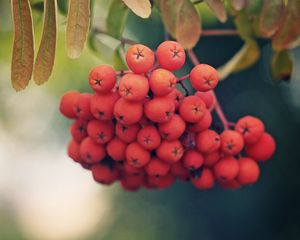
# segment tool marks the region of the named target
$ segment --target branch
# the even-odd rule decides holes
[[[236,36],[238,35],[238,31],[235,29],[206,29],[208,30],[203,30],[201,36]]]

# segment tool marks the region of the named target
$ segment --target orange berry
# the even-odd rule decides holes
[[[169,97],[174,102],[175,106],[175,110],[177,110],[179,107],[184,97],[183,96],[183,95],[180,90],[179,90],[175,88],[172,92],[171,92],[166,96]]]
[[[126,149],[126,161],[134,167],[140,168],[141,167],[145,166],[150,160],[150,152],[146,150],[142,147],[136,142],[129,144]]]
[[[199,97],[193,96],[189,96],[185,98],[184,98],[179,108],[179,111],[180,115],[185,121],[193,123],[200,121],[204,115],[206,108],[204,103]]]
[[[108,143],[113,137],[114,133],[114,126],[112,122],[110,121],[105,121],[93,120],[88,123],[87,128],[88,135],[97,143],[102,144]]]
[[[146,126],[139,131],[137,135],[137,142],[144,148],[148,150],[153,150],[157,148],[160,144],[161,142],[161,138],[158,131],[155,126],[151,125],[147,125],[149,126]]]
[[[177,82],[175,75],[171,72],[167,70],[161,68],[154,70],[151,74],[149,80],[149,84],[152,91],[154,95],[159,96],[164,96],[170,93],[175,89],[176,85],[176,80]]]
[[[164,176],[169,173],[170,168],[170,164],[166,163],[155,157],[150,160],[150,161],[145,167],[145,169],[146,173],[150,176],[155,176],[157,177]]]
[[[74,106],[74,110],[77,117],[81,119],[89,120],[93,118],[93,117],[90,110],[90,102],[93,95],[89,93],[81,93],[76,99]]]
[[[82,140],[86,137],[87,137],[87,121],[78,119],[80,120],[77,120],[71,125],[70,130],[71,134],[73,138],[77,143],[81,143]]]
[[[119,85],[119,89],[118,89],[120,96],[129,101],[140,101],[146,98],[147,95],[149,90],[149,86],[148,79],[145,77],[140,75],[134,74],[125,74],[120,80]]]
[[[127,146],[128,145],[117,137],[115,137],[107,144],[106,149],[107,153],[113,160],[118,161],[124,161],[125,159],[125,153]]]
[[[101,164],[94,164],[91,169],[92,170],[92,174],[95,181],[100,183],[102,184],[109,185],[113,183],[114,181],[118,179],[118,170],[115,168],[110,168],[112,167],[99,163]]]
[[[221,150],[226,154],[235,155],[239,153],[240,153],[244,146],[244,141],[242,136],[239,132],[231,130],[224,130],[220,136],[221,140]]]
[[[201,132],[208,129],[211,125],[212,121],[212,117],[210,111],[206,110],[208,111],[205,111],[204,116],[197,122],[190,125],[189,130],[193,132]]]
[[[88,137],[84,139],[80,145],[80,155],[83,161],[87,163],[95,163],[99,162],[104,159],[104,158],[106,154],[104,146],[96,143],[89,137]]]
[[[82,160],[80,156],[80,145],[73,139],[69,142],[68,147],[68,156],[76,162],[82,162]]]
[[[174,114],[170,120],[168,122],[162,123],[159,124],[159,131],[162,137],[163,138],[169,141],[176,140],[183,134],[186,128],[186,124],[184,120],[178,115],[176,114]]]
[[[196,137],[196,146],[199,151],[205,154],[213,152],[219,149],[221,143],[219,134],[218,134],[214,131],[209,129],[207,130],[206,130],[197,134]]]
[[[131,102],[127,101],[123,98],[120,98],[115,104],[113,112],[116,119],[120,122],[124,124],[133,124],[139,122],[142,117],[143,113],[143,104],[139,102]]]
[[[119,95],[115,92],[109,92],[111,93],[103,94],[95,94],[91,99],[90,106],[92,115],[97,119],[102,120],[112,120],[114,116],[113,115],[113,109],[116,102],[119,99]]]
[[[119,122],[117,122],[115,130],[116,134],[120,139],[126,143],[130,143],[135,141],[137,137],[138,131],[140,130],[140,126],[138,124],[126,125]]]
[[[201,98],[205,104],[207,109],[211,108],[214,104],[215,102],[215,98],[213,90],[211,90],[204,92],[196,91],[196,93],[194,95]]]
[[[221,156],[219,152],[220,151],[215,151],[208,153],[204,155],[204,166],[211,167],[213,166],[220,160]]]
[[[94,67],[90,72],[89,75],[89,83],[92,88],[95,92],[102,93],[107,93],[112,90],[116,83],[116,74],[114,70],[111,66],[103,65],[102,65]]]
[[[213,187],[215,182],[215,178],[212,172],[209,168],[204,168],[201,174],[198,178],[191,178],[191,183],[197,188],[202,190],[207,189],[209,189]]]
[[[65,94],[61,97],[59,109],[60,111],[65,117],[70,118],[76,118],[77,116],[75,112],[75,105],[77,101],[77,99],[80,95],[80,93],[76,91],[70,91],[65,93],[63,93]]]
[[[182,158],[183,154],[183,147],[179,140],[170,141],[166,141],[165,139],[157,149],[156,151],[157,157],[166,162],[170,163],[174,163],[178,161]]]
[[[187,150],[184,154],[182,159],[184,167],[185,167],[190,170],[194,170],[200,168],[203,164],[203,158],[202,154],[195,150]]]
[[[259,166],[258,166],[257,162],[250,158],[241,157],[238,162],[239,164],[239,172],[236,178],[239,183],[244,185],[247,184],[252,184],[256,182],[257,182],[260,172]]]
[[[231,157],[226,157],[217,162],[214,166],[214,172],[217,179],[221,182],[227,182],[232,180],[238,175],[239,171],[239,164],[237,160],[235,158]]]
[[[211,90],[215,88],[219,81],[218,73],[217,73],[216,69],[209,65],[205,64],[199,64],[194,67],[190,73],[190,80],[191,84],[195,90],[200,91],[207,91]]]

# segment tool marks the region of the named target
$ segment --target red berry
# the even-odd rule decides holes
[[[93,118],[93,117],[90,110],[90,102],[93,95],[89,93],[81,93],[76,99],[76,101],[74,105],[74,110],[77,117],[81,119],[89,120]]]
[[[175,109],[175,105],[171,99],[166,97],[156,97],[151,100],[145,103],[144,107],[144,111],[147,118],[154,122],[160,123],[169,121],[174,114]]]
[[[120,183],[123,189],[127,191],[132,191],[130,192],[136,191],[141,187],[144,185],[145,177],[141,175],[125,175],[120,181]]]
[[[213,90],[211,90],[204,92],[196,91],[196,93],[194,95],[201,98],[205,104],[207,109],[209,109],[213,106],[215,102],[215,98]]]
[[[95,94],[91,99],[90,105],[92,116],[93,114],[94,118],[101,120],[112,120],[114,116],[113,115],[113,109],[116,102],[119,98],[119,95],[115,92],[109,92],[111,93],[103,94]]]
[[[190,73],[190,81],[194,89],[198,91],[207,91],[211,90],[215,88],[219,81],[218,73],[217,73],[216,69],[209,65],[205,64],[199,64],[194,67]]]
[[[204,155],[204,166],[211,167],[215,165],[220,159],[221,157],[219,151],[213,151],[215,152],[211,152]]]
[[[137,44],[133,45],[127,50],[126,55],[126,61],[129,68],[134,72],[139,74],[148,72],[153,66],[154,65],[155,57],[153,51],[149,48],[148,47],[141,44]]]
[[[169,141],[176,140],[183,134],[186,128],[186,124],[184,120],[178,115],[176,114],[174,114],[170,120],[168,122],[162,123],[159,124],[159,131],[162,137],[163,138]]]
[[[175,88],[172,92],[171,92],[166,96],[169,98],[173,101],[175,105],[175,106],[176,111],[179,107],[184,97],[183,96],[183,95],[180,90],[179,90]]]
[[[184,167],[185,167],[190,170],[194,170],[200,168],[203,164],[203,158],[202,154],[195,150],[187,150],[184,154],[182,159]]]
[[[73,139],[69,142],[68,149],[68,156],[74,160],[76,162],[80,162],[78,163],[82,162],[82,160],[80,156],[80,145]]]
[[[185,121],[193,123],[200,121],[203,117],[205,113],[206,109],[204,102],[198,97],[194,96],[189,96],[185,98],[184,98],[179,108],[179,111],[180,115]]]
[[[151,73],[149,80],[150,87],[154,95],[159,96],[164,96],[170,93],[175,89],[176,85],[176,78],[173,73],[167,70],[160,68],[155,70]]]
[[[172,41],[165,41],[159,45],[156,51],[156,54],[157,60],[160,66],[165,69],[172,71],[180,69],[183,65],[184,65],[186,56],[185,52],[183,48],[178,42]]]
[[[150,152],[141,147],[137,142],[136,142],[129,144],[126,149],[126,161],[133,166],[138,168],[141,167],[145,166],[150,160]]]
[[[64,93],[65,94],[61,97],[59,109],[61,113],[66,117],[69,118],[75,118],[77,117],[75,111],[75,104],[77,101],[77,99],[80,95],[80,93],[76,91],[71,91]]]
[[[215,175],[219,182],[225,182],[233,180],[238,174],[239,170],[239,164],[237,160],[235,158],[231,157],[227,157],[218,161],[218,163],[216,163],[214,167],[214,171]]]
[[[138,168],[133,166],[129,163],[125,161],[123,165],[123,169],[126,174],[129,175],[127,174],[132,175],[145,175],[145,173],[144,168]]]
[[[220,146],[221,143],[219,134],[218,134],[214,131],[209,129],[207,130],[206,130],[197,134],[196,137],[196,146],[199,151],[206,154],[209,153],[216,151]]]
[[[212,121],[212,117],[210,111],[205,111],[204,116],[197,122],[190,125],[189,130],[193,132],[201,132],[208,129],[211,125]]]
[[[139,131],[137,137],[137,142],[144,148],[148,150],[153,150],[157,148],[160,144],[161,142],[161,138],[158,131],[155,126],[151,125],[147,125],[149,126],[146,126]]]
[[[77,143],[81,143],[82,140],[87,137],[87,121],[83,120],[77,120],[71,125],[70,130],[71,134],[73,138]]]
[[[259,119],[251,116],[246,116],[240,119],[239,119],[235,126],[235,130],[241,133],[243,136],[246,145],[247,144],[253,144],[257,142],[261,137],[263,134],[265,130],[265,129],[263,122]]]
[[[126,143],[130,143],[135,141],[137,137],[138,131],[140,130],[140,126],[138,124],[126,125],[119,122],[117,122],[116,127],[116,134],[120,139]]]
[[[92,88],[95,92],[102,93],[107,93],[112,90],[116,83],[116,74],[114,70],[111,66],[103,65],[102,65],[94,67],[90,72],[89,75],[89,83]]]
[[[266,133],[264,133],[261,137],[256,143],[251,145],[247,145],[245,149],[246,151],[247,156],[248,156],[258,161],[266,161],[271,158],[271,157],[274,153],[276,148],[276,144],[274,139],[270,134]]]
[[[110,167],[103,164],[94,164],[91,169],[94,180],[102,184],[109,185],[113,183],[118,177],[118,170],[115,168],[110,168]]]
[[[87,128],[88,135],[97,143],[102,144],[108,143],[113,137],[114,133],[114,126],[112,122],[110,121],[105,121],[93,120],[88,123]]]
[[[183,154],[183,147],[179,140],[175,140],[173,141],[163,141],[159,147],[157,148],[156,153],[158,157],[159,158],[164,161],[170,163],[174,163],[178,161],[182,158]]]
[[[241,187],[241,184],[235,179],[232,180],[227,182],[221,182],[220,184],[222,188],[227,189],[237,189]]]
[[[119,92],[120,96],[129,101],[140,101],[146,98],[147,95],[149,90],[149,86],[148,79],[145,77],[140,75],[134,74],[126,74],[120,79],[119,86]]]
[[[115,103],[114,110],[114,115],[116,119],[120,122],[124,124],[133,124],[139,122],[142,117],[143,113],[143,104],[139,102],[129,102],[124,99],[125,98],[121,98]]]
[[[167,163],[166,163],[155,157],[150,160],[150,161],[145,167],[145,169],[146,173],[150,176],[155,176],[157,177],[164,176],[168,173],[170,169],[170,165]]]
[[[215,182],[215,178],[212,172],[209,168],[204,168],[200,176],[201,177],[195,178],[191,178],[191,183],[197,188],[202,190],[207,189],[209,189],[213,187]]]
[[[170,175],[171,174],[174,176],[179,178],[180,180],[185,181],[189,180],[190,176],[190,174],[188,170],[189,169],[186,169],[183,165],[181,161],[174,163],[171,165],[170,171]]]
[[[240,153],[243,148],[244,144],[244,141],[242,136],[239,132],[231,130],[226,130],[220,135],[221,141],[221,150],[226,154],[235,155],[239,153]]]
[[[88,137],[84,139],[80,145],[80,155],[83,161],[87,163],[95,163],[99,162],[104,159],[104,158],[106,154],[104,146],[96,143],[89,137]]]
[[[244,158],[240,158],[238,162],[239,164],[239,172],[236,179],[239,183],[244,185],[247,184],[252,184],[256,182],[257,182],[260,172],[259,166],[258,166],[257,162],[250,158],[248,158],[242,157]]]
[[[167,175],[159,177],[153,176],[149,176],[148,175],[147,180],[150,186],[153,186],[160,189],[164,189],[170,187],[175,181],[175,177],[169,174],[167,174]]]
[[[115,137],[107,144],[106,149],[107,153],[113,160],[118,161],[124,161],[125,159],[125,153],[127,146],[128,145],[117,137]]]

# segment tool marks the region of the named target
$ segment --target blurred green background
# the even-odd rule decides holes
[[[58,111],[59,97],[66,91],[72,89],[88,91],[87,75],[90,68],[102,62],[87,46],[79,60],[69,60],[66,56],[64,33],[66,18],[60,14],[58,19],[59,31],[56,61],[51,79],[39,88],[31,82],[27,90],[17,93],[12,89],[10,81],[10,67],[12,36],[12,26],[9,1],[0,1],[0,121],[0,240],[25,239],[81,239],[130,240],[200,239],[204,240],[249,239],[300,239],[300,182],[299,178],[300,162],[299,154],[300,140],[300,48],[290,51],[294,64],[293,76],[289,81],[278,84],[272,83],[269,66],[271,56],[270,43],[261,40],[262,57],[251,69],[232,75],[217,86],[216,93],[228,118],[235,122],[239,117],[249,114],[260,117],[265,123],[267,130],[274,135],[278,146],[275,156],[261,167],[261,178],[257,184],[237,190],[224,190],[217,187],[208,191],[199,191],[189,184],[177,183],[169,189],[161,191],[141,191],[134,193],[124,192],[117,183],[110,187],[104,187],[94,183],[89,172],[74,164],[66,155],[66,146],[69,140],[69,121],[63,118]],[[195,50],[200,61],[218,67],[228,60],[244,43],[236,36],[230,37],[202,37]],[[130,13],[125,31],[125,36],[154,48],[163,40],[164,32],[160,18],[154,14],[149,20],[143,20]],[[232,22],[222,25],[204,9],[204,28],[233,28]],[[42,23],[42,14],[34,10],[36,41],[36,47],[39,42]],[[101,24],[101,9],[95,11],[94,22]],[[193,66],[188,61],[186,65],[178,74],[183,75]]]

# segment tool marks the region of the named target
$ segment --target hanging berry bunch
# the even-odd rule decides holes
[[[245,116],[238,120],[236,124],[227,122],[213,91],[219,80],[218,73],[213,67],[206,64],[197,64],[188,75],[178,78],[171,72],[181,68],[185,64],[186,53],[180,44],[174,41],[165,41],[159,45],[156,51],[156,65],[154,52],[146,46],[139,44],[132,45],[126,52],[126,61],[130,70],[117,72],[112,67],[104,65],[98,66],[92,69],[88,77],[90,86],[94,90],[94,94],[72,91],[65,93],[61,99],[60,108],[61,113],[68,118],[75,120],[70,129],[72,137],[68,147],[68,155],[85,168],[91,170],[94,180],[102,184],[110,185],[118,180],[124,189],[134,191],[142,187],[150,189],[160,189],[170,187],[177,179],[190,182],[199,189],[210,189],[218,182],[223,188],[237,188],[241,186],[255,183],[258,179],[260,173],[259,162],[263,162],[271,158],[275,150],[275,142],[272,136],[265,131],[265,126],[260,119],[250,116]],[[216,111],[224,126],[222,133],[212,127],[212,111]],[[191,95],[183,83],[187,78],[196,92]],[[184,95],[176,85],[181,85]]]

